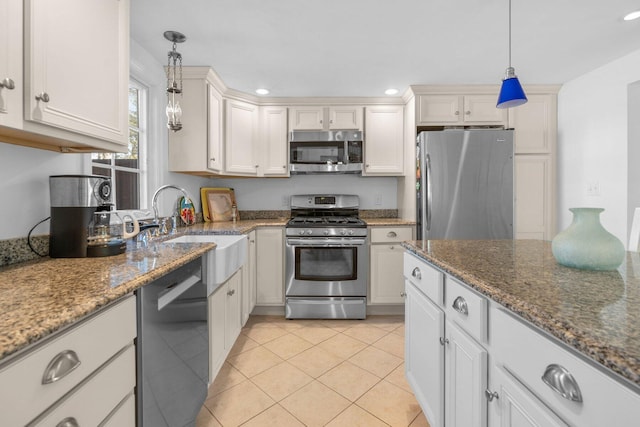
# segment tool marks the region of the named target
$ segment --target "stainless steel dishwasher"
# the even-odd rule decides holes
[[[207,395],[208,381],[208,336],[206,287],[202,280],[202,259],[199,258],[144,286],[137,290],[137,382],[136,393],[137,427],[173,427],[194,426],[196,417]]]

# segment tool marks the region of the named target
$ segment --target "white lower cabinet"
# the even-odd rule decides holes
[[[241,291],[242,306],[241,325],[244,326],[248,319],[256,304],[256,240],[256,231],[251,231],[247,236],[248,241],[247,250],[247,261],[242,268],[242,293]]]
[[[0,367],[0,424],[10,426],[27,425],[97,425],[111,416],[125,398],[133,392],[135,385],[135,349],[133,343],[136,333],[136,306],[134,296],[129,296],[123,300],[98,312],[61,333],[55,334],[26,354],[7,364]],[[135,425],[135,414],[130,411],[120,416],[122,426]]]
[[[458,293],[457,284],[451,289],[446,276],[411,255],[405,254],[404,273],[406,279],[407,299],[405,309],[405,367],[407,379],[428,420],[431,427],[485,427],[487,423],[487,403],[484,394],[487,385],[488,351],[479,343],[458,323],[453,315],[446,313],[443,301],[440,297],[444,294],[437,288],[444,286],[444,293]],[[474,311],[475,305],[471,300],[466,315],[472,318],[481,315]],[[426,295],[435,296],[435,301]]]
[[[241,328],[241,308],[242,270],[238,270],[228,281],[218,287],[216,291],[208,297],[209,325],[209,381],[213,382],[240,332]]]
[[[490,372],[491,382],[496,385],[488,392],[493,394],[489,406],[491,425],[493,427],[564,427],[568,426],[545,406],[509,373],[504,368],[492,367]]]
[[[415,284],[407,279],[406,285],[405,320],[405,374],[415,396],[431,426],[435,427],[444,425],[444,369],[444,348],[439,341],[444,335],[444,311],[435,304],[421,292]]]
[[[370,304],[403,304],[404,282],[402,278],[403,264],[403,250],[400,244],[403,241],[412,239],[412,227],[371,227],[370,232],[371,239],[370,256]]]
[[[261,228],[256,231],[256,261],[257,291],[257,305],[284,305],[284,231],[282,227],[274,228]]]

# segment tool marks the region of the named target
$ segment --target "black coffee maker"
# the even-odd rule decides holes
[[[87,232],[88,226],[96,211],[108,211],[112,209],[111,196],[111,180],[107,177],[95,175],[57,175],[49,177],[51,206],[49,253],[52,258],[72,258],[87,257]]]

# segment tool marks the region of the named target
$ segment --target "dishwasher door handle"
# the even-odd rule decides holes
[[[192,275],[180,282],[167,288],[169,290],[161,295],[158,299],[158,310],[160,311],[169,304],[176,300],[179,296],[190,288],[194,285],[201,281],[200,277],[196,275]]]

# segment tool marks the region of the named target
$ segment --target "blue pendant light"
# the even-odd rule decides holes
[[[505,77],[503,80],[496,107],[501,109],[515,107],[523,104],[527,102],[527,98],[521,85],[515,73],[515,69],[511,65],[511,0],[509,0],[509,65],[506,70]]]

